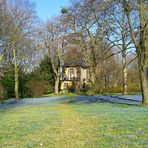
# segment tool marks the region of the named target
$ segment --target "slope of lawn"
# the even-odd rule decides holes
[[[48,98],[25,99],[15,102],[8,102],[4,104],[0,104],[0,148],[19,148],[24,147],[29,148],[40,147],[51,148],[58,147],[62,148],[93,147],[99,148],[106,147],[104,148],[113,147],[148,147],[148,108],[137,105],[129,105],[114,103],[109,103],[97,100],[97,101],[81,101],[87,99],[87,97],[77,97],[73,98],[65,97],[50,97]]]

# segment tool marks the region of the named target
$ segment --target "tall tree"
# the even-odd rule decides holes
[[[18,98],[19,98],[19,89],[18,91],[19,85],[19,78],[18,80],[19,75],[19,71],[18,67],[19,61],[19,57],[21,60],[21,55],[19,51],[24,49],[22,48],[20,48],[24,39],[31,39],[32,28],[33,26],[35,16],[34,5],[28,0],[10,0],[12,1],[7,1],[7,11],[9,16],[9,20],[10,24],[9,25],[9,29],[8,36],[10,44],[10,48],[12,52],[13,57],[13,61],[15,72],[15,97]]]
[[[46,25],[45,33],[43,33],[43,40],[45,47],[47,50],[48,57],[50,62],[51,66],[54,76],[55,87],[54,90],[55,94],[58,94],[59,92],[59,88],[61,72],[61,61],[62,55],[61,51],[62,45],[61,34],[59,28],[60,30],[59,24],[60,26],[59,21],[55,22],[48,21]]]
[[[8,36],[7,36],[9,31],[9,27],[10,21],[9,16],[7,11],[7,7],[6,0],[1,0],[0,3],[0,21],[1,19],[0,24],[0,63],[1,65],[4,60],[5,55],[6,57],[6,53],[9,48],[10,44],[9,43]]]
[[[129,32],[128,24],[125,13],[121,4],[116,2],[117,1],[113,1],[110,5],[109,9],[112,10],[112,13],[108,13],[108,14],[110,17],[110,19],[108,21],[110,22],[109,27],[109,32],[107,38],[108,41],[115,46],[117,50],[117,54],[119,53],[120,55],[120,52],[122,57],[122,61],[123,69],[122,67],[123,83],[123,95],[127,95],[128,91],[128,82],[127,61],[127,56],[128,52],[133,51],[132,47],[132,43]]]
[[[142,99],[142,104],[147,106],[148,104],[148,43],[147,45],[148,39],[148,28],[147,11],[148,5],[146,0],[142,0],[136,1],[137,0],[132,1],[128,1],[124,0],[120,2],[122,3],[127,17],[130,30],[131,37],[136,49],[137,57],[138,57],[139,69],[141,83]],[[139,22],[139,23],[136,22],[135,24],[134,19],[136,17],[139,17],[135,19],[140,21]],[[135,16],[133,19],[133,14],[133,13],[138,15],[134,15]],[[135,26],[137,27],[135,31]],[[138,23],[138,27],[137,25]]]

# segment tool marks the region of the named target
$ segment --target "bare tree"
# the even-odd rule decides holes
[[[123,66],[122,70],[123,76],[123,95],[127,95],[128,91],[128,78],[127,65],[128,67],[127,60],[127,55],[129,51],[134,51],[132,43],[129,32],[128,24],[125,13],[121,4],[116,2],[117,1],[113,1],[110,5],[109,9],[113,10],[112,11],[112,13],[108,13],[108,14],[110,17],[110,19],[108,21],[110,22],[109,27],[109,32],[107,37],[106,38],[112,45],[116,46],[117,52],[117,53],[121,53],[122,57],[122,62]]]
[[[1,65],[3,61],[5,56],[6,56],[7,49],[8,49],[10,45],[9,43],[8,36],[7,36],[9,31],[9,27],[10,21],[8,13],[6,7],[7,9],[6,0],[1,0],[0,3],[0,21],[1,19],[0,24],[0,63]]]
[[[147,45],[148,39],[148,25],[147,14],[147,10],[148,4],[146,0],[132,1],[128,1],[124,0],[120,2],[122,3],[127,17],[130,30],[131,37],[136,49],[137,57],[138,57],[139,69],[141,83],[142,99],[142,104],[147,106],[148,104],[148,43]],[[134,18],[137,17],[136,20],[138,21],[139,19],[139,23],[135,23],[133,20],[133,11],[135,15],[136,14]],[[136,31],[135,29],[136,26]]]
[[[6,5],[7,5],[6,9],[8,17],[8,23],[9,21],[8,29],[7,38],[10,45],[10,52],[12,53],[13,57],[13,62],[15,70],[15,97],[18,98],[19,98],[19,90],[18,92],[19,82],[18,77],[19,75],[18,71],[19,60],[17,59],[21,59],[21,54],[18,53],[20,53],[19,50],[23,50],[24,49],[20,49],[20,45],[22,45],[22,41],[26,38],[31,39],[32,28],[33,26],[35,15],[34,7],[32,3],[30,1],[26,0],[13,0],[11,1],[7,1]],[[6,48],[8,47],[6,46],[5,46]]]
[[[59,87],[61,72],[61,60],[62,52],[61,54],[62,43],[61,34],[59,28],[59,22],[54,22],[48,21],[46,25],[45,34],[44,32],[43,39],[45,47],[47,50],[48,57],[52,67],[51,68],[53,72],[54,76],[55,84],[55,91],[54,89],[55,94],[58,94],[59,92]]]

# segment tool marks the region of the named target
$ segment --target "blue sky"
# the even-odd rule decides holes
[[[60,14],[60,11],[62,7],[65,7],[70,5],[70,0],[34,0],[36,4],[36,10],[39,17],[43,20],[45,20],[49,18],[53,18],[52,17],[57,15]]]

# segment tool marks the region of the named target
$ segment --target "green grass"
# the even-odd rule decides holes
[[[110,96],[110,95],[114,96],[119,95],[123,95],[123,93],[104,93],[104,95],[106,95]],[[141,94],[141,92],[128,92],[128,95],[136,95]],[[103,95],[101,94],[96,94],[99,95]]]
[[[77,93],[69,92],[63,93],[65,92],[61,92],[57,95],[56,95],[53,93],[47,94],[39,97],[50,97],[59,96],[63,96],[74,97],[79,95]]]
[[[38,147],[51,148],[69,148],[86,147],[90,148],[94,147],[98,148],[123,147],[134,147],[132,148],[141,147],[148,147],[148,108],[139,106],[118,105],[106,103],[94,103],[90,104],[74,103],[76,104],[69,103],[67,99],[66,102],[56,103],[50,103],[46,105],[28,106],[18,107],[4,108],[0,108],[0,148],[23,148],[21,147],[30,148]]]

